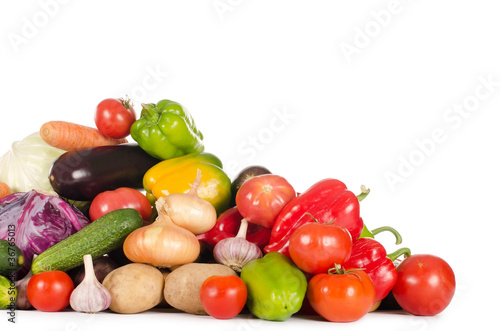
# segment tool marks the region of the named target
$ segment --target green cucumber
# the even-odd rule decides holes
[[[19,270],[23,266],[24,262],[24,256],[21,250],[16,246],[14,242],[10,242],[4,239],[0,239],[0,275],[7,276]]]
[[[34,274],[46,271],[56,270],[65,271],[79,266],[83,264],[83,256],[89,254],[95,259],[120,247],[123,243],[126,237],[134,230],[142,226],[142,218],[138,210],[126,208],[109,212],[72,235],[44,251],[34,259],[31,269]]]

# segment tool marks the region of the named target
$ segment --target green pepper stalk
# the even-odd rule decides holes
[[[402,238],[398,231],[391,227],[387,226],[380,227],[372,230],[369,230],[366,226],[366,224],[363,224],[363,229],[361,234],[359,238],[369,237],[370,238],[375,238],[375,235],[382,232],[390,232],[395,235],[396,240],[396,244],[401,244],[402,242]],[[357,197],[359,202],[363,201],[370,192],[370,189],[367,189],[363,184],[361,187],[361,192]]]

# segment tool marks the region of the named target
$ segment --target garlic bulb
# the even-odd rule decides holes
[[[85,277],[81,283],[75,288],[70,297],[70,305],[72,309],[79,312],[92,313],[96,313],[107,309],[111,303],[111,295],[107,288],[102,285],[97,279],[95,275],[92,258],[90,254],[88,254],[83,257],[85,270]]]
[[[216,244],[213,250],[214,259],[219,263],[227,266],[240,273],[243,266],[250,261],[262,257],[262,251],[257,245],[246,240],[246,234],[248,226],[247,220],[243,218],[238,232],[236,237],[223,239]]]
[[[27,288],[29,281],[33,275],[33,274],[30,270],[26,276],[25,276],[21,279],[16,281],[15,284],[15,288],[16,286],[18,292],[16,301],[15,306],[16,304],[16,309],[23,310],[27,310],[32,308],[32,306],[28,299],[27,294]]]

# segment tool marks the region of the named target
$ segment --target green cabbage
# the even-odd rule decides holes
[[[41,137],[38,131],[21,140],[13,143],[11,149],[0,158],[0,181],[6,183],[10,188],[11,192],[27,192],[33,189],[38,190],[53,190],[48,178],[52,164],[57,158],[66,151],[48,145]]]

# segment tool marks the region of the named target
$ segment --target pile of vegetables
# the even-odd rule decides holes
[[[197,315],[209,315],[218,319],[229,319],[246,312],[265,320],[284,321],[295,315],[313,315],[331,322],[352,322],[377,309],[401,309],[412,315],[432,316],[442,312],[452,300],[455,290],[455,277],[452,269],[445,260],[430,254],[413,254],[406,246],[389,254],[375,236],[381,232],[392,232],[399,246],[403,239],[396,230],[388,226],[370,230],[360,216],[360,203],[370,192],[363,186],[357,196],[339,179],[325,178],[298,195],[290,181],[260,165],[253,165],[244,169],[232,180],[226,175],[220,158],[205,151],[202,134],[187,109],[177,102],[162,100],[156,104],[143,104],[139,119],[129,99],[105,99],[97,105],[94,115],[96,128],[63,121],[43,122],[39,131],[12,145],[12,149],[0,158],[0,309],[33,309],[50,312],[67,309],[85,313],[109,311],[120,314],[137,314],[155,308],[167,308]]]

